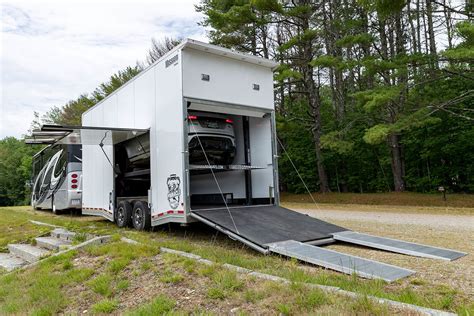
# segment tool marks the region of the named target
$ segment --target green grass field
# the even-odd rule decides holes
[[[28,223],[30,219],[61,225],[78,232],[114,235],[114,241],[109,244],[91,247],[46,260],[36,267],[6,275],[0,276],[0,314],[55,314],[61,312],[68,314],[82,313],[85,308],[91,313],[129,312],[133,315],[151,315],[161,312],[184,314],[194,313],[200,314],[210,309],[212,314],[228,313],[229,306],[239,306],[241,312],[254,311],[270,314],[312,314],[317,313],[340,314],[391,314],[395,312],[386,306],[372,303],[368,300],[350,300],[316,291],[312,292],[297,285],[281,285],[238,277],[218,266],[224,262],[287,278],[293,281],[335,286],[352,291],[467,315],[472,314],[474,307],[471,296],[447,285],[427,282],[418,277],[390,284],[375,280],[366,280],[300,264],[296,261],[278,257],[261,255],[224,236],[202,226],[179,227],[174,225],[154,232],[139,232],[129,229],[118,229],[113,223],[93,217],[55,216],[46,211],[33,211],[28,207],[0,207],[0,239],[3,245],[12,242],[27,241],[46,232],[46,228]],[[218,263],[208,271],[187,259],[157,254],[161,246],[194,253]],[[146,246],[132,246],[119,241],[120,235],[143,242]],[[139,307],[132,303],[140,289],[144,289]],[[181,297],[195,297],[188,293],[196,293],[196,301],[183,302]],[[181,295],[172,295],[177,290]]]

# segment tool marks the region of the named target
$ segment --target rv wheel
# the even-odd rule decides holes
[[[120,201],[117,208],[117,212],[116,223],[118,227],[126,227],[130,225],[132,212],[132,207],[130,203],[126,201]]]
[[[141,201],[137,201],[134,205],[132,216],[132,220],[134,228],[138,230],[148,230],[151,226],[151,220],[150,211],[148,206],[146,202]]]

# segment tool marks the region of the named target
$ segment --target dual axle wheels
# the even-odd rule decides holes
[[[116,222],[118,227],[125,227],[132,226],[138,230],[148,230],[151,226],[151,217],[150,210],[147,203],[143,201],[136,201],[132,203],[125,201],[120,201],[117,208],[117,213]]]

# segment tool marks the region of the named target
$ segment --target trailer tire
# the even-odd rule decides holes
[[[132,219],[133,227],[138,230],[146,230],[150,229],[151,225],[151,217],[150,210],[147,203],[143,201],[138,201],[134,203],[134,205],[132,215]]]
[[[121,228],[130,226],[131,222],[132,211],[132,207],[130,203],[127,201],[120,201],[117,208],[117,213],[116,222],[117,226]]]

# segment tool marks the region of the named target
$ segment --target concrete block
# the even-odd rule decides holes
[[[25,260],[26,261],[31,262],[35,262],[46,256],[50,253],[48,250],[30,245],[26,244],[9,244],[8,247],[10,253]]]
[[[68,231],[68,230],[61,228],[57,228],[52,231],[51,232],[51,236],[57,238],[64,240],[71,241],[72,241],[76,233]]]
[[[71,241],[66,240],[53,237],[39,237],[35,238],[37,246],[40,247],[52,250],[58,250],[63,247],[64,248],[70,245]]]
[[[28,262],[20,258],[8,253],[0,253],[0,267],[8,271],[11,271],[22,266],[26,265]]]

